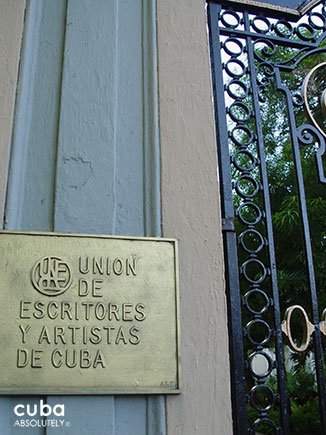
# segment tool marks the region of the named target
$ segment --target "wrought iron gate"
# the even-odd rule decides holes
[[[256,2],[209,1],[208,15],[222,198],[223,225],[229,314],[230,348],[231,357],[234,430],[236,434],[257,433],[326,434],[325,350],[326,320],[326,179],[325,175],[326,107],[326,2],[316,2],[302,15],[290,15],[286,9],[260,9],[248,4]]]

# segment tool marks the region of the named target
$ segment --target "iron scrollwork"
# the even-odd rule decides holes
[[[316,72],[321,70],[326,77],[326,62],[323,62],[314,67],[308,74],[303,83],[303,94],[305,106],[306,113],[309,120],[312,125],[314,125],[317,130],[326,138],[326,131],[323,126],[319,124],[313,113],[310,106],[308,88],[311,80]],[[324,118],[326,116],[326,89],[319,90],[321,95],[317,95],[318,100],[318,104],[320,104],[321,110]]]

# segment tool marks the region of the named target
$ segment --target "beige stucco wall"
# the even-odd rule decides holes
[[[0,0],[0,157],[0,221],[2,223],[4,207],[4,201],[6,186],[11,135],[18,70],[25,9],[25,0]]]
[[[225,295],[219,190],[216,171],[217,164],[209,57],[207,37],[205,0],[158,0],[157,18],[158,22],[160,138],[161,142],[163,235],[177,237],[180,243],[181,328],[182,392],[180,396],[166,398],[168,435],[227,435],[232,433],[226,300]]]

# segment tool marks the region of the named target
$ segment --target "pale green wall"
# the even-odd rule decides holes
[[[5,228],[17,230],[46,230],[50,231],[160,236],[160,204],[159,157],[156,70],[156,40],[155,1],[137,0],[30,0],[27,5],[14,122],[11,161],[6,210]],[[165,433],[164,397],[143,396],[98,396],[94,397],[48,397],[48,403],[66,403],[66,419],[71,422],[71,428],[33,430],[33,434],[142,435],[157,435]],[[24,434],[24,429],[13,429],[13,407],[22,398],[2,398],[0,402],[1,423],[0,433]],[[38,398],[24,398],[27,403]]]

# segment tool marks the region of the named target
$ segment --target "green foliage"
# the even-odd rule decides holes
[[[292,413],[290,419],[290,428],[291,434],[306,435],[323,435],[320,426],[320,419],[319,412],[318,401],[315,397],[314,399],[310,399],[302,405],[294,405],[292,408]]]
[[[289,398],[294,405],[299,406],[303,406],[307,402],[316,398],[317,394],[315,379],[314,374],[305,369],[301,367],[299,370],[294,373],[290,371],[287,375],[287,390]]]

